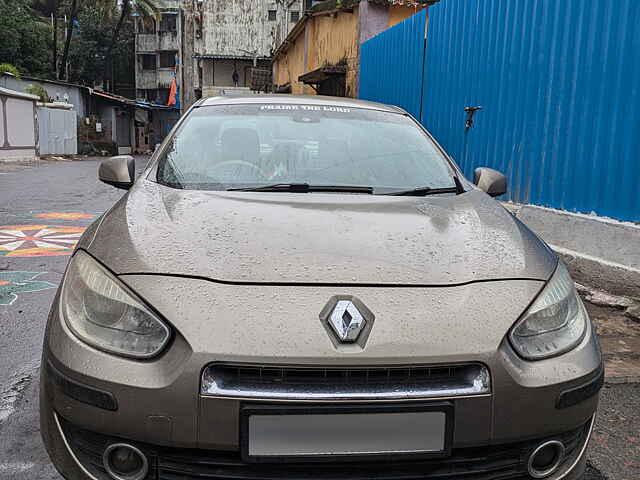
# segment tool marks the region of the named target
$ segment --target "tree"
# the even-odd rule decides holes
[[[39,97],[42,103],[47,103],[50,101],[50,97],[44,87],[39,84],[33,84],[25,89],[25,93],[31,94]]]
[[[52,52],[52,69],[56,76],[58,71],[58,18],[59,0],[33,0],[32,7],[43,16],[53,18],[53,27],[52,44],[51,48]]]
[[[91,4],[84,5],[78,15],[78,28],[70,48],[69,57],[69,80],[75,83],[87,84],[93,86],[97,80],[102,79],[105,54],[109,44],[118,14],[117,10],[112,4],[105,7],[100,6],[98,2],[91,2]],[[114,51],[118,54],[128,46],[119,43]]]
[[[69,13],[65,45],[58,76],[61,79],[67,78],[66,70],[73,33],[74,28],[76,23],[79,10],[81,4],[79,0],[71,0],[71,3],[69,7]]]
[[[113,32],[113,35],[106,54],[103,73],[103,84],[106,90],[110,80],[114,81],[111,69],[113,58],[113,52],[119,37],[121,30],[126,19],[130,17],[131,13],[135,10],[139,13],[147,15],[158,12],[153,0],[116,0],[117,3],[122,3],[119,20]]]
[[[13,75],[18,78],[22,77],[21,76],[20,71],[13,65],[7,63],[4,63],[0,64],[0,74],[3,73],[9,73]]]
[[[2,38],[0,42],[0,63],[6,63],[14,65],[20,72],[30,75],[51,76],[51,67],[50,50],[48,46],[48,40],[51,36],[52,32],[50,25],[39,17],[31,7],[31,0],[0,0],[0,30]]]

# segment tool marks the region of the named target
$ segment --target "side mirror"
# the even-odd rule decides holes
[[[120,156],[115,156],[101,162],[99,169],[99,180],[114,187],[127,190],[130,189],[134,182],[135,176],[135,159],[131,156],[124,155]]]
[[[496,197],[504,194],[507,190],[507,179],[501,172],[485,167],[475,169],[474,174],[474,183],[483,191],[492,197]]]

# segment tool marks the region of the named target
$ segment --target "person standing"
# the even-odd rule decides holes
[[[234,71],[232,75],[232,79],[234,87],[238,87],[239,85],[239,75],[237,71],[237,70],[234,69]]]

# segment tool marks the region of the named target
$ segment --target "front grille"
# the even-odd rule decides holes
[[[471,364],[439,366],[383,367],[361,368],[329,368],[231,365],[225,364],[213,364],[204,369],[200,394],[207,396],[260,399],[333,400],[379,400],[440,397],[485,394],[490,393],[490,376],[487,368],[480,364]]]
[[[454,448],[451,456],[443,459],[424,461],[410,461],[376,462],[304,464],[247,464],[242,462],[239,453],[216,451],[157,447],[135,442],[129,442],[145,453],[149,459],[150,471],[145,480],[186,480],[209,479],[259,480],[293,479],[316,480],[369,480],[374,478],[378,480],[407,480],[428,479],[451,480],[455,479],[476,480],[519,480],[531,479],[526,473],[526,458],[542,440],[559,439],[566,445],[565,458],[569,458],[583,445],[589,430],[588,424],[578,429],[555,436],[511,444],[469,448]],[[79,429],[61,419],[63,430],[72,449],[84,467],[100,480],[109,480],[102,466],[102,453],[108,445],[126,440],[96,434]]]

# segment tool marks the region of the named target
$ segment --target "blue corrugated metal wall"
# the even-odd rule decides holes
[[[510,182],[509,199],[581,212],[591,212],[624,220],[640,221],[640,105],[640,0],[443,0],[430,8],[426,60],[424,67],[422,121],[458,162],[470,178],[475,167],[484,165],[499,169],[508,175]],[[465,134],[465,106],[484,106],[476,115],[473,128]],[[405,50],[420,50],[420,43],[406,36]],[[385,101],[392,95],[379,92],[367,93],[367,98]],[[380,43],[391,33],[392,29],[373,39]],[[365,60],[383,63],[387,61],[376,57]],[[363,72],[376,70],[367,64]],[[361,84],[368,82],[361,75]]]
[[[420,115],[423,76],[426,11],[425,9],[389,30],[363,43],[360,52],[360,82],[359,87],[360,97],[400,106],[416,117]]]

